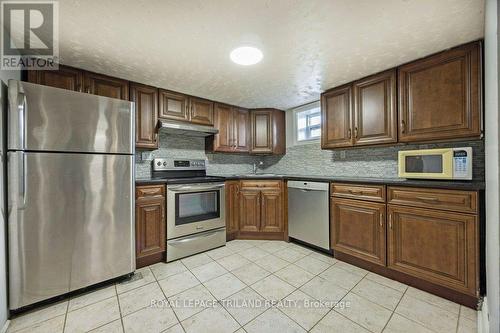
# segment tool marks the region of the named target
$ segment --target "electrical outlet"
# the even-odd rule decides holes
[[[341,159],[345,159],[346,157],[346,151],[340,151],[340,157]]]

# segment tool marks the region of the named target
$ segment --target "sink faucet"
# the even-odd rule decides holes
[[[263,161],[259,161],[258,164],[254,162],[253,165],[253,174],[256,174],[258,169],[263,166],[264,162],[263,164]]]

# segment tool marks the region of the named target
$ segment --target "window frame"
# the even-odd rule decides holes
[[[321,139],[321,133],[319,137],[303,140],[298,141],[298,131],[299,133],[298,124],[298,114],[305,111],[309,111],[315,109],[319,109],[320,121],[319,125],[314,125],[318,127],[321,132],[322,119],[321,114],[320,100],[310,103],[293,109],[291,109],[292,115],[292,122],[293,124],[292,129],[293,133],[292,134],[292,138],[291,142],[292,146],[312,144],[320,143]],[[306,131],[312,130],[307,126]]]

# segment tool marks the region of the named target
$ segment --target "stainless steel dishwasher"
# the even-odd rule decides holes
[[[288,220],[289,236],[293,238],[326,250],[330,250],[329,231],[329,183],[325,182],[293,181],[288,181]]]

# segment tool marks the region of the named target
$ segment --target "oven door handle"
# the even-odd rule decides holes
[[[218,233],[225,232],[225,229],[217,229],[212,231],[212,230],[192,235],[178,239],[174,240],[168,240],[168,241],[171,245],[180,244],[187,242],[189,242],[200,238],[204,238],[212,236]]]
[[[224,185],[226,184],[220,184],[216,185],[211,185],[207,186],[201,185],[186,185],[172,186],[168,186],[167,189],[168,191],[186,193],[190,192],[207,191],[218,190],[226,186]]]

